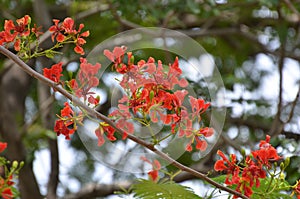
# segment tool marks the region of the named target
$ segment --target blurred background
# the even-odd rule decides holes
[[[195,40],[206,50],[207,54],[188,60],[197,65],[209,64],[213,60],[222,77],[224,85],[226,116],[224,127],[219,139],[209,154],[200,159],[196,152],[186,153],[179,157],[178,161],[203,173],[212,172],[217,150],[240,155],[241,147],[246,147],[246,152],[257,147],[256,143],[268,134],[272,136],[272,143],[283,157],[291,157],[291,163],[286,172],[287,179],[292,185],[300,176],[300,145],[300,110],[299,97],[300,87],[299,83],[300,75],[300,1],[282,0],[183,0],[98,0],[93,1],[67,0],[0,0],[0,24],[2,28],[5,19],[17,20],[27,14],[31,16],[33,21],[43,28],[44,33],[52,24],[52,19],[62,20],[66,17],[72,17],[77,23],[85,23],[85,30],[91,30],[85,46],[86,55],[99,43],[112,36],[123,31],[143,27],[162,27],[182,32]],[[147,175],[122,172],[109,168],[94,159],[76,133],[69,142],[62,137],[57,137],[53,130],[55,116],[63,106],[65,99],[58,95],[53,94],[49,88],[29,76],[2,55],[0,55],[0,130],[1,140],[8,142],[8,149],[4,155],[11,160],[24,160],[26,163],[18,178],[21,197],[25,199],[58,198],[76,199],[85,198],[112,198],[113,193],[120,190],[120,186],[127,188],[139,177],[143,177]],[[54,62],[63,61],[66,69],[65,77],[78,67],[79,56],[73,52],[73,47],[67,46],[61,49],[64,54],[52,60],[44,58],[32,59],[27,63],[41,73],[42,68],[51,66]],[[110,73],[106,72],[100,83],[101,105],[97,110],[106,115],[111,109],[111,91],[114,85],[109,82]],[[182,173],[173,180],[192,186],[198,194],[205,196],[209,186],[188,174]],[[136,59],[146,59],[150,55],[166,63],[171,62],[177,56],[159,51],[137,51]],[[209,95],[201,77],[187,77],[197,96],[210,100]],[[51,38],[40,44],[43,49],[52,45]]]

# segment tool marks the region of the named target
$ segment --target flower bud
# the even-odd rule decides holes
[[[280,179],[283,180],[285,179],[285,176],[283,172],[281,172],[280,175]]]
[[[280,166],[281,171],[283,171],[285,169],[285,165],[283,161],[282,163],[281,161]]]
[[[17,161],[13,161],[12,166],[13,171],[14,170],[17,169],[17,168],[19,164]]]
[[[287,157],[284,162],[285,168],[290,164],[290,157]]]

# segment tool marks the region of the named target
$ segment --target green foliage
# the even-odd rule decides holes
[[[155,198],[168,199],[175,199],[179,198],[186,199],[201,199],[201,197],[195,194],[189,187],[183,186],[172,181],[156,183],[152,181],[146,180],[139,180],[139,182],[138,183],[133,185],[132,190],[134,194],[135,197],[141,199],[151,199]]]
[[[290,189],[290,185],[284,180],[283,180],[276,178],[271,182],[270,183],[270,178],[265,178],[260,181],[260,185],[257,189],[254,185],[253,190],[254,194],[252,196],[253,199],[280,199],[278,198],[285,199],[289,199],[291,198],[289,194],[283,192],[286,190],[288,190]]]
[[[291,199],[290,195],[287,191],[291,188],[288,182],[282,179],[280,179],[276,178],[271,181],[270,182],[270,178],[265,178],[261,180],[260,181],[260,185],[259,187],[253,186],[253,195],[250,197],[253,199]],[[226,175],[221,175],[219,176],[211,179],[215,180],[214,181],[222,184],[225,181]],[[235,187],[237,186],[229,186],[233,189],[237,188]]]

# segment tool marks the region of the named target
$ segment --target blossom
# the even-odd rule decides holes
[[[195,141],[196,145],[195,148],[201,151],[205,151],[207,147],[207,140],[206,142],[205,138],[212,136],[214,132],[213,128],[205,127],[206,128],[201,128],[195,133],[193,129],[192,128],[192,121],[188,119],[185,119],[186,123],[186,125],[184,129],[182,128],[180,128],[179,133],[179,137],[181,137],[185,135],[187,137],[191,137],[190,140],[190,142],[185,146],[186,151],[192,151],[192,145]]]
[[[60,134],[64,135],[67,140],[69,140],[71,135],[77,130],[76,122],[77,122],[81,123],[82,119],[82,115],[80,113],[77,117],[74,112],[70,106],[68,102],[65,102],[64,107],[61,111],[61,115],[58,117],[61,119],[56,120],[54,130],[57,134],[59,136]]]
[[[113,62],[115,67],[116,71],[122,74],[123,74],[129,71],[126,65],[122,62],[125,52],[127,48],[123,46],[121,47],[115,47],[112,52],[106,49],[105,51],[104,49],[104,54],[109,60]]]
[[[259,145],[260,149],[252,152],[253,157],[258,160],[258,162],[269,167],[269,161],[272,160],[277,160],[281,159],[280,155],[279,157],[276,150],[269,142],[270,142],[270,137],[268,134],[266,137],[266,140],[261,140]]]
[[[34,26],[30,29],[32,30],[30,31],[34,33],[36,37],[38,37],[44,33],[42,32],[40,32],[40,31],[42,27],[40,25],[38,28],[36,24],[34,24]]]
[[[61,74],[63,70],[62,67],[62,62],[60,62],[60,63],[52,65],[52,67],[50,69],[46,68],[43,69],[44,75],[47,78],[53,81],[58,83],[59,81],[60,83],[60,77],[64,75]]]
[[[5,199],[13,199],[14,197],[13,193],[10,187],[6,187],[8,188],[4,188],[1,193],[2,198]]]
[[[295,185],[293,189],[293,195],[295,193],[297,197],[297,199],[300,199],[300,180],[298,180]]]
[[[49,31],[52,32],[53,32],[51,36],[52,41],[54,41],[55,37],[57,41],[58,42],[63,42],[65,38],[65,37],[62,33],[63,29],[62,24],[59,24],[60,21],[56,19],[53,19],[54,25],[49,28]]]
[[[258,179],[262,178],[262,179],[266,177],[266,171],[263,170],[261,166],[256,164],[250,157],[251,156],[247,156],[246,159],[246,167],[243,169],[242,176],[245,180],[246,178],[249,183],[249,184],[251,188],[254,184],[255,182],[256,187],[259,187],[260,185],[260,180]]]
[[[69,17],[65,18],[62,24],[62,27],[65,33],[70,34],[77,34],[77,31],[75,29],[75,24],[73,19]]]
[[[75,45],[74,51],[79,54],[83,55],[84,53],[84,51],[82,47],[86,42],[86,40],[81,37],[88,37],[90,33],[88,32],[90,31],[86,31],[80,34],[79,34],[81,31],[81,29],[85,26],[82,24],[81,23],[78,30],[78,34],[76,38],[75,41],[76,47]]]
[[[105,142],[104,136],[105,132],[106,134],[107,139],[111,141],[115,141],[116,139],[115,135],[114,137],[115,129],[108,124],[104,122],[102,122],[98,125],[100,126],[95,130],[95,134],[98,138],[98,146],[102,146]]]
[[[198,116],[206,111],[207,109],[210,105],[210,103],[204,103],[206,102],[202,99],[197,99],[191,96],[189,96],[191,107],[192,109],[193,117]]]
[[[161,168],[160,162],[157,160],[156,159],[152,162],[145,157],[143,156],[142,155],[141,160],[142,160],[152,165],[152,170],[148,172],[148,175],[152,181],[156,182],[158,179],[159,175],[159,171]]]
[[[217,153],[220,157],[221,155],[222,160],[217,160],[214,166],[214,169],[217,171],[225,171],[227,174],[225,181],[225,184],[229,185],[236,184],[240,181],[239,172],[240,171],[239,167],[237,164],[236,156],[235,154],[231,154],[230,156],[230,160],[228,159],[222,151],[218,150]],[[232,175],[232,177],[230,180],[230,176]]]

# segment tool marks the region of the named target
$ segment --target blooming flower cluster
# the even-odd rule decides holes
[[[112,52],[108,50],[103,51],[105,56],[113,62],[113,67],[118,73],[123,74],[120,84],[126,93],[119,102],[118,109],[112,112],[109,116],[116,121],[117,126],[126,132],[122,137],[126,139],[126,133],[134,133],[134,126],[127,120],[134,118],[139,118],[140,123],[148,125],[151,122],[156,123],[161,120],[165,125],[169,125],[173,134],[178,133],[179,137],[186,137],[190,140],[186,147],[187,152],[193,149],[192,145],[195,143],[197,149],[203,151],[206,149],[207,145],[205,138],[213,135],[214,131],[210,128],[193,129],[193,124],[201,121],[201,115],[206,111],[210,104],[201,99],[197,99],[189,95],[189,106],[182,105],[188,93],[184,88],[188,86],[187,80],[180,77],[182,73],[178,63],[178,57],[172,64],[165,68],[160,60],[156,62],[154,58],[150,57],[147,61],[141,60],[134,64],[134,58],[131,52],[126,52],[126,47],[115,47]],[[127,63],[123,61],[125,56],[127,56]]]
[[[73,19],[67,16],[61,24],[59,20],[53,18],[54,25],[49,28],[49,31],[52,32],[52,41],[56,40],[59,44],[60,43],[68,41],[72,41],[76,45],[74,49],[75,52],[82,55],[84,54],[84,51],[82,47],[86,42],[84,38],[89,36],[89,31],[81,32],[84,27],[84,24],[80,24],[78,30],[76,30],[75,24]]]
[[[23,39],[30,35],[31,32],[36,33],[34,34],[38,35],[38,30],[39,29],[35,28],[30,29],[31,18],[27,15],[25,15],[25,16],[21,18],[16,20],[16,24],[11,20],[5,20],[4,29],[4,30],[0,32],[0,45],[7,44],[14,42],[14,48],[16,51],[20,51],[22,42],[24,42]]]
[[[236,191],[243,193],[249,197],[253,194],[252,188],[254,185],[259,188],[260,184],[260,179],[263,179],[267,177],[267,173],[266,170],[270,169],[270,162],[279,160],[281,158],[277,153],[276,149],[270,144],[270,135],[266,135],[266,140],[261,140],[259,145],[259,149],[251,152],[251,155],[246,156],[244,164],[238,163],[237,159],[235,154],[231,154],[229,159],[225,156],[223,152],[219,150],[217,153],[222,159],[215,162],[214,169],[217,171],[224,171],[227,175],[225,181],[225,185],[236,185]]]

